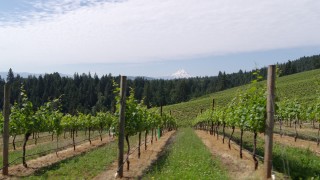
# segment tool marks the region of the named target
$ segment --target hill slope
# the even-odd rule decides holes
[[[178,124],[184,126],[190,125],[192,121],[202,109],[204,110],[212,107],[212,99],[215,98],[215,106],[223,106],[227,104],[234,97],[235,97],[238,91],[243,90],[249,86],[247,85],[242,86],[215,93],[209,94],[196,99],[190,100],[192,101],[166,106],[164,107],[164,111],[169,113],[171,111],[172,115],[178,119]],[[304,72],[278,78],[276,84],[277,94],[280,99],[286,97],[290,99],[297,98],[299,102],[304,103],[313,103],[316,99],[316,91],[317,87],[315,85],[316,78],[320,79],[320,69]],[[266,80],[259,83],[266,84]]]

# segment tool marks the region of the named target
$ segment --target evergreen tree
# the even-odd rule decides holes
[[[14,81],[14,74],[11,68],[10,67],[7,77],[7,83],[12,84]]]

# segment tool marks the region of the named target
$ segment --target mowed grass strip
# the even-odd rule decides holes
[[[64,160],[50,166],[41,169],[37,171],[31,176],[26,177],[22,179],[91,179],[96,176],[103,171],[116,159],[117,155],[117,140],[104,146],[75,157]]]
[[[103,146],[77,156],[70,158],[64,160],[47,167],[37,170],[33,175],[22,178],[30,180],[37,179],[62,179],[66,180],[81,179],[91,179],[107,169],[107,167],[111,165],[117,158],[118,148],[118,141],[117,139]],[[137,147],[136,146],[138,139],[137,135],[130,137],[131,148]],[[125,142],[125,152],[127,151],[127,147]]]
[[[167,149],[164,153],[153,165],[146,173],[143,179],[220,179],[228,179],[226,171],[221,167],[219,159],[213,158],[210,152],[191,128],[185,128],[179,130],[173,142]]]
[[[50,139],[45,142],[35,145],[32,143],[32,139],[28,141],[28,145],[32,145],[31,146],[27,146],[26,155],[26,160],[36,159],[36,158],[52,153],[54,153],[57,146],[56,137],[55,135],[54,137],[54,141],[51,140],[51,136],[48,138]],[[17,147],[19,148],[16,150],[10,150],[9,153],[9,162],[14,162],[10,165],[12,166],[13,165],[22,164],[22,152],[23,152],[21,147]],[[58,147],[61,148],[72,148],[72,139],[68,135],[66,139],[63,138],[63,134],[59,136]],[[75,137],[75,142],[78,143],[76,147],[80,144],[88,142],[88,137],[84,135],[84,131],[79,131],[79,136]],[[91,137],[91,140],[95,140],[101,137],[96,134]],[[0,162],[2,162],[3,158],[2,154],[2,150],[1,149],[0,158]],[[108,138],[108,134],[104,134],[102,138]],[[31,156],[28,155],[33,155]]]

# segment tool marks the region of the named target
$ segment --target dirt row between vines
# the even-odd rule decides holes
[[[280,134],[274,134],[273,137],[274,142],[276,142],[276,143],[288,146],[293,147],[304,149],[308,149],[313,152],[317,155],[320,156],[320,146],[317,146],[317,142],[312,141],[304,140],[298,138],[296,142],[294,141],[294,137],[287,136],[283,135],[281,138]],[[260,138],[264,138],[263,133],[262,135],[261,133]]]
[[[42,140],[38,140],[38,141],[35,145],[33,137],[27,142],[26,149],[29,150],[39,145],[43,145],[53,143],[55,146],[56,144],[56,136],[54,136],[53,141],[51,135],[48,135],[43,137],[37,138]],[[9,141],[9,152],[12,152],[18,150],[22,150],[23,147],[22,146],[23,141],[17,142],[16,143],[16,144],[21,143],[21,145],[16,145],[16,149],[14,150],[13,148],[12,141]],[[59,144],[63,143],[64,142],[68,142],[72,143],[72,139],[69,134],[65,139],[63,136],[59,136]],[[75,137],[77,143],[78,140],[88,139],[88,136],[84,135]],[[108,136],[107,134],[104,134],[103,137],[104,138]],[[0,143],[1,144],[0,149],[1,152],[2,150],[2,144]],[[1,155],[2,157],[2,154]]]
[[[51,165],[58,162],[81,154],[91,150],[102,146],[112,141],[113,141],[113,139],[108,137],[100,141],[100,139],[93,140],[91,145],[89,142],[86,142],[76,146],[76,150],[74,151],[73,147],[68,148],[64,150],[58,152],[58,154],[54,153],[48,154],[44,156],[34,159],[27,161],[28,167],[29,168],[25,168],[22,164],[16,165],[9,167],[9,176],[3,176],[1,173],[0,178],[1,179],[16,179],[20,177],[23,177],[28,176],[32,174],[36,171],[40,169]]]
[[[236,143],[231,143],[231,149],[229,149],[228,144],[228,139],[226,137],[224,145],[222,142],[222,137],[221,135],[217,141],[216,136],[211,135],[205,131],[197,130],[196,129],[196,133],[211,152],[214,157],[220,158],[224,168],[226,169],[231,179],[239,180],[250,179],[260,179],[262,172],[262,165],[259,161],[259,167],[257,171],[254,170],[254,162],[252,156],[247,151],[243,151],[243,157],[241,160],[239,153],[239,147]]]
[[[167,146],[171,141],[171,140],[174,136],[176,131],[172,131],[165,133],[161,138],[156,141],[154,140],[153,144],[148,144],[147,150],[144,149],[144,146],[141,146],[141,155],[139,160],[138,157],[138,152],[137,150],[132,154],[129,157],[130,165],[130,169],[128,172],[126,168],[127,166],[125,163],[124,166],[123,179],[136,179],[141,177],[152,164],[154,162],[155,162]],[[95,177],[94,180],[108,180],[117,179],[115,175],[118,169],[118,165],[116,161],[109,167],[107,167],[106,171]],[[126,155],[124,155],[124,159],[126,159]]]
[[[292,137],[284,135],[281,138],[280,134],[274,133],[273,136],[273,141],[278,144],[281,145],[298,148],[303,149],[308,149],[316,154],[316,155],[320,156],[320,146],[317,146],[317,142],[308,140],[305,140],[297,138],[297,140],[295,143],[294,138],[295,137]],[[258,133],[259,138],[263,140],[265,138],[263,133],[259,134]],[[240,130],[236,128],[235,132],[240,133]],[[253,133],[246,131],[244,132],[247,133],[251,133],[253,138]]]
[[[273,136],[273,141],[278,144],[287,146],[292,147],[303,149],[308,149],[313,152],[317,155],[320,156],[320,146],[317,146],[317,142],[308,140],[305,140],[297,138],[297,140],[295,143],[294,138],[295,137],[292,137],[284,135],[281,138],[280,134],[274,133]],[[262,133],[258,135],[260,139],[264,140],[264,138],[265,138],[263,133]],[[240,133],[240,130],[236,128],[235,132]],[[247,132],[244,133],[251,133],[253,138],[253,133],[245,131]]]

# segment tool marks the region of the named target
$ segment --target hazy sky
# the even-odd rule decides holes
[[[320,54],[320,0],[314,0],[232,0],[97,0],[0,0],[0,71],[7,71],[10,67],[17,72],[51,73],[56,71],[69,74],[87,72],[102,74],[115,74],[153,76],[166,76],[182,68],[194,76],[216,75],[219,70],[229,72],[238,71],[239,69],[248,70],[277,62],[284,62],[288,60],[310,55]]]

